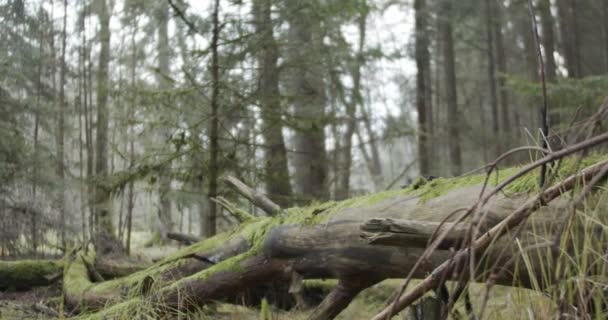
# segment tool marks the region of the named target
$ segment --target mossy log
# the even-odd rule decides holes
[[[154,288],[161,287],[178,279],[194,274],[228,258],[248,250],[249,246],[245,240],[238,235],[233,236],[226,234],[222,234],[215,237],[186,248],[152,265],[144,270],[138,271],[126,276],[98,283],[91,281],[86,265],[86,260],[90,263],[96,260],[93,250],[86,254],[79,252],[75,258],[68,264],[64,276],[64,290],[66,294],[66,303],[69,308],[77,310],[96,310],[133,296],[141,295],[143,285],[151,280]]]
[[[0,290],[26,290],[40,286],[47,286],[61,278],[64,265],[63,260],[20,260],[18,261],[0,261]]]
[[[28,260],[6,261],[0,261],[0,290],[28,290],[36,287],[47,286],[61,279],[66,265],[65,260]],[[100,273],[104,278],[109,279],[121,277],[128,275],[138,270],[146,268],[145,262],[141,262],[137,263],[136,260],[124,261],[117,261],[110,259],[106,259],[103,261],[98,261],[95,265],[95,271]],[[94,265],[89,260],[90,266]]]
[[[283,214],[273,217],[265,217],[243,224],[233,231],[221,234],[187,248],[145,270],[110,283],[93,284],[85,293],[81,302],[91,307],[88,296],[111,289],[115,297],[107,300],[105,309],[88,317],[92,319],[126,318],[144,314],[158,316],[158,313],[191,311],[212,300],[231,300],[243,291],[271,282],[289,283],[295,279],[312,279],[325,278],[338,279],[341,284],[315,312],[310,319],[332,319],[360,290],[384,279],[405,277],[424,251],[420,238],[412,244],[386,245],[373,244],[362,238],[361,226],[371,218],[407,220],[427,225],[436,225],[457,209],[470,206],[478,200],[485,177],[481,175],[454,179],[437,179],[415,189],[394,190],[338,202],[330,202],[299,208],[286,209]],[[567,215],[568,200],[559,198],[536,210],[523,230],[500,238],[479,261],[494,262],[498,259],[508,260],[521,254],[521,249],[536,244],[554,231]],[[482,211],[488,215],[488,221],[501,221],[528,199],[537,188],[537,177],[531,173],[488,202]],[[528,254],[526,265],[531,270],[517,271],[522,269],[522,263],[510,264],[511,270],[501,273],[497,283],[527,287],[541,279],[530,279],[531,275],[541,275],[536,268],[544,264],[540,260],[544,252]],[[208,258],[211,251],[226,253],[226,245],[235,239],[244,242],[243,246],[211,264],[185,268],[196,262],[190,257],[195,253]],[[432,254],[413,276],[423,277],[450,257],[447,244]],[[152,277],[155,283],[148,294],[143,295],[137,289],[145,277]],[[562,164],[556,174],[563,177],[577,172],[574,165]],[[515,173],[517,169],[501,170],[496,183]],[[477,269],[479,281],[490,275],[482,268]],[[598,157],[584,161],[583,166],[604,160]],[[425,229],[416,235],[430,235],[429,229]],[[446,222],[455,222],[453,217]]]

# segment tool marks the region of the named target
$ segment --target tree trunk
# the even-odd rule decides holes
[[[556,64],[554,56],[555,47],[554,42],[554,20],[551,11],[551,4],[550,0],[539,0],[538,7],[540,14],[542,33],[542,44],[544,51],[546,74],[547,80],[550,84],[556,82]]]
[[[359,142],[359,146],[364,158],[370,175],[376,189],[381,189],[383,180],[382,173],[382,165],[380,161],[380,154],[378,146],[378,139],[372,127],[371,117],[368,108],[370,107],[365,103],[361,103],[360,108],[362,115],[363,129],[367,135],[365,139],[361,132],[361,126],[357,126],[355,129]],[[367,151],[367,146],[369,146],[370,152]]]
[[[493,18],[493,28],[496,53],[496,60],[498,72],[498,81],[501,112],[502,129],[502,142],[507,150],[511,143],[511,123],[510,119],[511,115],[509,103],[508,91],[505,78],[507,73],[507,66],[503,33],[503,4],[500,2],[496,2],[493,7],[494,11]]]
[[[368,11],[367,2],[363,0],[360,14],[357,19],[359,35],[358,50],[356,54],[356,58],[351,73],[353,81],[353,87],[351,96],[349,102],[344,99],[347,116],[346,130],[342,138],[342,143],[340,144],[341,152],[337,150],[339,162],[339,172],[336,172],[337,177],[336,200],[342,200],[348,198],[350,191],[350,181],[352,161],[352,139],[357,124],[356,116],[357,106],[363,104],[363,100],[361,92],[361,69],[365,62],[364,57],[364,49],[366,37],[366,24]]]
[[[36,99],[36,103],[34,113],[33,152],[32,186],[32,200],[33,206],[37,206],[38,169],[39,167],[38,163],[39,153],[39,132],[40,122],[39,117],[41,106],[40,101],[42,93],[42,70],[44,61],[43,52],[43,32],[41,31],[39,35],[39,54],[37,70]],[[38,246],[38,233],[37,218],[35,215],[31,215],[30,220],[32,253],[35,258],[37,256]]]
[[[462,171],[462,164],[460,140],[460,118],[458,114],[458,103],[456,85],[456,79],[455,62],[452,26],[452,5],[450,0],[441,0],[440,6],[441,14],[439,18],[439,31],[442,41],[442,50],[444,62],[445,84],[447,101],[448,129],[449,157],[451,164],[451,175],[458,176]]]
[[[106,179],[108,175],[108,141],[109,113],[108,108],[109,86],[110,34],[110,14],[106,0],[100,0],[97,13],[100,25],[99,37],[101,45],[99,56],[99,65],[97,75],[97,108],[96,157],[95,170],[96,176],[100,179]],[[122,251],[122,246],[115,236],[114,231],[112,212],[111,196],[108,190],[98,184],[95,190],[95,209],[96,229],[95,244],[99,251],[99,255],[104,254],[110,251]]]
[[[290,60],[290,87],[296,124],[294,136],[294,150],[295,184],[298,192],[306,202],[315,199],[327,199],[329,195],[327,181],[328,166],[325,145],[325,106],[326,102],[322,58],[322,45],[320,29],[320,23],[315,16],[314,2],[304,2],[293,0],[286,1],[287,9],[287,20],[289,24],[288,39],[288,56]]]
[[[426,0],[416,0],[414,3],[416,23],[415,21],[416,34],[415,53],[417,72],[416,85],[417,83],[416,99],[418,118],[418,157],[420,172],[420,176],[429,176],[431,172],[431,155],[432,143],[431,136],[432,128],[429,122],[432,122],[430,76],[431,69],[430,68],[429,35],[428,30],[429,24],[428,20],[429,15]]]
[[[157,51],[158,67],[157,80],[160,90],[168,90],[172,86],[168,79],[170,72],[170,47],[168,34],[169,12],[168,1],[161,1],[156,13],[156,17],[158,25],[158,36]],[[173,230],[172,211],[171,213],[172,205],[169,195],[171,191],[171,178],[170,173],[172,164],[168,163],[160,169],[160,174],[158,190],[160,208],[158,212],[158,233],[160,243],[167,243],[169,239],[166,235]],[[160,132],[162,141],[169,141],[170,129],[164,128]],[[159,112],[164,114],[165,109],[161,106]]]
[[[219,23],[219,0],[215,0],[213,12],[213,26],[211,46],[212,56],[211,68],[212,80],[211,113],[209,125],[210,154],[209,169],[209,182],[208,199],[210,200],[217,197],[218,180],[219,172],[219,138],[218,134],[219,124],[219,90],[220,90],[218,45],[220,28]],[[216,234],[216,224],[217,208],[216,203],[212,201],[208,201],[208,211],[205,216],[204,231],[204,237],[210,237]]]
[[[282,130],[283,126],[282,118],[283,112],[279,87],[279,72],[277,64],[279,56],[279,49],[273,34],[274,25],[271,14],[272,10],[272,0],[254,0],[253,5],[253,13],[256,32],[260,38],[261,48],[257,55],[257,61],[259,68],[258,82],[259,100],[263,125],[262,134],[266,146],[265,151],[264,178],[267,195],[276,203],[284,207],[288,206],[292,193],[287,162],[287,154]]]
[[[500,141],[499,115],[498,108],[498,103],[496,83],[495,60],[494,48],[493,29],[492,19],[494,19],[493,14],[494,10],[492,8],[495,1],[491,0],[485,0],[485,22],[487,51],[487,60],[488,80],[490,95],[490,100],[492,120],[492,133],[496,140]],[[504,151],[500,149],[501,143],[493,143],[493,152],[492,157],[496,158]]]
[[[66,69],[66,63],[65,59],[66,51],[66,45],[67,9],[67,0],[63,0],[64,9],[63,20],[61,57],[60,60],[60,75],[59,108],[57,116],[58,117],[56,138],[57,146],[57,174],[59,178],[59,185],[57,198],[58,202],[58,207],[60,218],[60,239],[62,247],[66,249],[66,223],[65,190],[65,156],[64,152],[65,120],[65,111],[67,102],[65,95]]]
[[[84,64],[84,72],[85,76],[84,83],[84,118],[85,132],[86,160],[86,176],[89,180],[93,177],[95,152],[93,145],[93,125],[92,116],[93,112],[92,93],[93,88],[92,83],[92,72],[91,49],[90,44],[84,48],[85,59]],[[94,194],[94,187],[92,183],[88,182],[86,185],[87,192],[86,201],[86,208],[89,213],[89,236],[94,237],[95,221],[95,214],[93,207],[95,199]]]
[[[575,20],[573,9],[569,0],[557,0],[557,5],[559,22],[559,26],[561,39],[560,39],[562,54],[564,56],[566,68],[568,72],[568,77],[573,78],[580,78],[580,72],[576,46],[576,18]]]

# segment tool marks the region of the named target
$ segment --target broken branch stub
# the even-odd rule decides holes
[[[246,198],[256,206],[260,208],[264,211],[270,216],[275,216],[283,212],[279,205],[278,205],[272,201],[267,197],[261,193],[251,188],[244,183],[238,179],[232,176],[227,176],[222,180],[240,194]]]

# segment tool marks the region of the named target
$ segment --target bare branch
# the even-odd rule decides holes
[[[248,199],[251,203],[265,211],[269,216],[274,216],[280,214],[282,210],[279,205],[278,205],[272,201],[267,197],[258,191],[251,188],[244,183],[238,179],[232,176],[228,176],[223,179],[225,183],[226,183],[236,191],[243,196]]]

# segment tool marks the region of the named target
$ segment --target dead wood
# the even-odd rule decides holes
[[[466,238],[471,227],[469,223],[451,223],[427,222],[411,220],[389,219],[371,219],[365,222],[361,226],[361,237],[370,244],[425,248],[434,235],[439,234],[445,234],[438,245],[439,249],[457,248]],[[498,222],[498,221],[487,222],[480,230],[483,232]]]
[[[272,288],[276,284],[287,288],[296,273],[300,279],[337,278],[341,284],[312,315],[321,319],[334,317],[360,290],[378,281],[388,278],[404,277],[425,278],[430,272],[446,263],[454,255],[447,249],[460,240],[464,231],[472,222],[489,221],[487,227],[502,221],[482,235],[496,235],[495,229],[521,210],[521,203],[532,203],[525,210],[536,211],[523,233],[505,235],[485,252],[483,258],[488,260],[517,257],[520,246],[529,247],[555,230],[567,216],[564,212],[569,202],[564,199],[556,199],[565,189],[560,189],[540,205],[533,194],[526,191],[503,193],[490,191],[491,196],[479,196],[486,187],[482,182],[484,178],[467,178],[434,181],[419,189],[392,191],[344,201],[288,210],[276,217],[264,217],[244,223],[235,230],[198,243],[191,248],[185,248],[182,253],[124,279],[117,279],[112,283],[92,284],[83,295],[83,304],[95,306],[96,298],[104,297],[106,305],[127,299],[124,291],[131,292],[142,285],[141,280],[151,277],[153,284],[145,296],[140,293],[128,295],[129,300],[100,314],[107,317],[135,313],[133,306],[140,306],[142,302],[150,302],[155,306],[162,306],[160,313],[194,310],[212,300],[235,301],[260,288]],[[495,279],[497,283],[527,287],[533,282],[526,275],[542,274],[537,269],[543,261],[531,260],[529,266],[532,270],[521,273],[521,264],[516,264]],[[373,243],[361,238],[362,224],[375,233],[388,233],[409,236],[412,241],[390,245]],[[450,213],[470,206],[483,200],[483,219],[464,220],[462,226],[454,223],[461,219]],[[440,246],[427,256],[425,245],[433,237]],[[490,276],[482,267],[476,270],[475,280],[482,281]],[[505,187],[504,181],[515,181],[502,175],[499,187]],[[458,274],[446,273],[446,279],[451,279]],[[532,171],[533,167],[527,166],[521,170]],[[573,148],[561,154],[574,153]],[[534,257],[542,254],[530,253]],[[544,234],[535,234],[535,230]]]
[[[169,232],[167,235],[168,238],[179,242],[183,244],[188,245],[196,243],[202,240],[202,238],[192,235],[183,233],[173,232]]]
[[[0,261],[0,290],[28,290],[34,287],[45,286],[49,285],[58,280],[61,276],[64,264],[63,260],[20,260],[18,261]]]
[[[254,189],[251,188],[236,178],[232,176],[228,176],[224,178],[224,182],[230,186],[236,191],[250,201],[256,206],[260,208],[266,212],[269,216],[273,216],[277,215],[282,212],[280,206],[275,203],[263,194]]]
[[[475,240],[471,246],[464,249],[459,250],[455,256],[433,269],[432,273],[410,291],[400,296],[390,305],[384,309],[373,318],[375,320],[380,320],[389,318],[397,312],[401,311],[419,298],[426,292],[435,288],[439,285],[443,276],[452,274],[456,266],[461,266],[468,261],[470,254],[478,255],[488,249],[489,245],[510,231],[526,220],[536,210],[578,185],[589,181],[607,165],[608,161],[603,161],[583,170],[581,174],[574,175],[543,192],[539,197],[534,197],[526,202],[497,225],[481,235]]]
[[[347,280],[340,280],[338,283],[321,303],[311,314],[308,319],[311,320],[330,320],[335,318],[341,311],[345,309],[356,296],[360,292],[375,283],[375,281],[365,280],[362,282],[355,279],[351,279]]]

